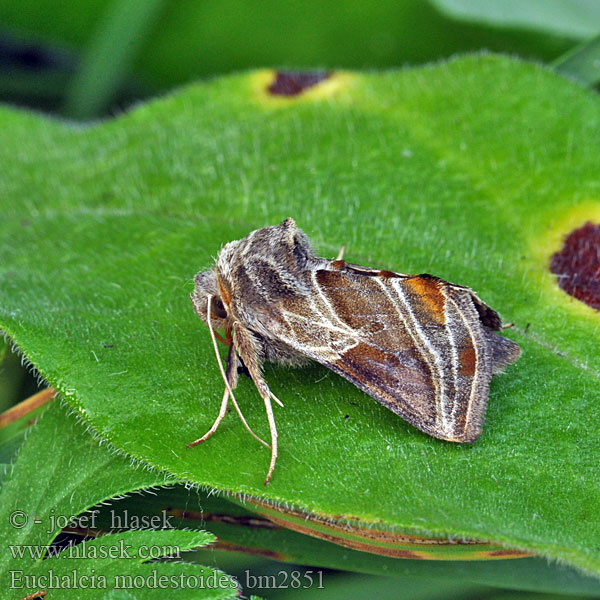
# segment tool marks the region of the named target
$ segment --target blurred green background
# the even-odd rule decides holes
[[[485,51],[501,52],[553,65],[586,85],[596,85],[600,79],[597,36],[600,31],[600,2],[596,0],[349,0],[257,1],[227,0],[80,0],[71,3],[48,0],[2,0],[0,7],[0,102],[46,111],[63,118],[86,121],[115,115],[136,103],[184,84],[232,72],[259,67],[312,70],[317,69],[390,69],[442,60],[458,53]],[[303,590],[302,596],[324,598],[482,598],[550,598],[540,594],[508,592],[445,582],[404,581],[324,571],[324,589]],[[0,412],[34,392],[38,385],[20,364],[20,360],[0,338]],[[238,576],[243,586],[248,572],[255,576],[307,568],[280,564],[263,558],[205,550],[200,552],[202,561]],[[253,590],[266,598],[283,598],[298,594],[290,590]],[[582,47],[596,53],[595,61],[577,62]]]
[[[507,53],[548,63],[600,30],[600,4],[595,0],[371,0],[305,0],[281,1],[205,0],[81,0],[72,3],[47,0],[3,0],[0,4],[0,100],[56,112],[69,118],[88,119],[115,113],[137,101],[194,80],[255,67],[377,69],[416,65],[444,58],[460,52],[486,50]]]

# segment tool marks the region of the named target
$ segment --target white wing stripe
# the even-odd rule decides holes
[[[452,377],[454,385],[454,397],[457,398],[459,394],[458,385],[458,363],[459,359],[454,331],[450,323],[451,319],[449,308],[449,297],[444,288],[440,287],[440,291],[444,297],[445,301],[446,330],[451,351],[452,359]],[[454,402],[450,409],[449,419],[450,424],[455,422],[455,413],[458,406],[458,402]],[[452,303],[456,306],[454,302]]]
[[[450,297],[447,298],[455,307],[464,325],[467,330],[472,341],[475,354],[475,364],[476,366],[469,396],[469,402],[466,414],[466,419],[465,421],[467,424],[471,422],[471,415],[475,400],[474,398],[475,392],[479,388],[479,384],[482,374],[482,369],[478,368],[480,357],[480,348],[473,330],[457,303]]]
[[[422,328],[418,320],[415,316],[408,300],[398,281],[392,280],[392,284],[406,307],[407,312],[413,322],[414,327],[420,340],[425,346],[433,359],[439,378],[439,385],[434,376],[433,378],[436,389],[436,401],[438,405],[438,410],[435,415],[440,415],[442,419],[442,429],[447,433],[452,434],[451,424],[447,417],[447,402],[446,385],[444,373],[444,366],[439,353],[433,345]]]
[[[404,293],[397,284],[400,283],[392,279],[391,281],[394,288],[405,309],[412,322],[410,326],[406,319],[405,314],[380,278],[373,278],[382,288],[396,309],[413,340],[415,347],[418,349],[428,365],[432,376],[432,380],[435,390],[436,412],[435,410],[436,420],[439,424],[440,415],[442,419],[442,430],[448,431],[445,415],[440,409],[439,403],[444,404],[443,370],[439,362],[439,355],[428,339],[419,325],[412,311]],[[439,381],[434,374],[435,370],[439,375]],[[423,343],[428,351],[423,353]]]

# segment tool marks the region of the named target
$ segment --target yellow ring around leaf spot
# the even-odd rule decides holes
[[[533,265],[531,275],[538,279],[540,289],[552,299],[580,315],[595,318],[600,318],[600,312],[568,294],[557,284],[556,275],[549,270],[550,263],[552,256],[562,248],[565,238],[572,232],[589,222],[596,224],[600,223],[600,202],[590,200],[569,208],[551,219],[546,218],[547,226],[541,235],[533,239],[530,248]]]
[[[275,108],[289,106],[302,102],[332,98],[347,88],[349,84],[357,78],[357,75],[342,71],[331,71],[330,76],[326,79],[306,88],[302,92],[295,95],[274,95],[268,92],[268,88],[275,80],[278,70],[264,69],[251,74],[250,79],[250,85],[254,96],[261,105],[271,108]]]

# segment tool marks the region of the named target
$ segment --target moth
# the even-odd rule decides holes
[[[472,442],[481,434],[491,377],[518,359],[522,350],[516,343],[496,333],[502,328],[501,318],[470,289],[427,274],[409,275],[351,264],[342,259],[343,249],[335,261],[317,257],[307,237],[290,217],[280,224],[252,231],[245,238],[225,244],[211,270],[197,273],[191,299],[197,315],[207,323],[225,386],[219,414],[208,432],[188,446],[200,444],[216,433],[231,400],[246,429],[272,452],[265,485],[271,480],[277,457],[277,430],[271,401],[283,406],[263,379],[262,365],[265,360],[296,366],[312,359],[339,374],[417,428],[434,437],[454,442]],[[270,445],[251,431],[234,396],[240,366],[246,368],[264,402],[271,435]],[[220,361],[217,339],[229,347],[225,368]]]

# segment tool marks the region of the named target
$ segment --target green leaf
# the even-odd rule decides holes
[[[0,413],[8,408],[17,400],[25,374],[19,357],[14,351],[13,353],[7,343],[0,334]]]
[[[561,57],[554,61],[552,65],[556,71],[566,76],[574,79],[587,86],[592,87],[600,82],[600,34],[591,39],[581,43]]]
[[[47,379],[91,427],[123,451],[189,481],[365,526],[406,532],[489,540],[600,573],[600,531],[591,525],[600,518],[597,457],[600,356],[599,314],[562,293],[547,268],[550,257],[573,224],[600,219],[597,177],[599,98],[538,66],[494,56],[474,56],[423,69],[371,75],[338,74],[298,97],[271,97],[266,91],[273,74],[262,72],[227,77],[143,106],[116,120],[85,129],[6,109],[2,110],[0,204],[4,217],[0,225],[0,324]],[[206,431],[217,415],[222,386],[206,327],[194,316],[188,296],[195,272],[210,266],[223,243],[292,215],[313,241],[319,254],[333,257],[344,243],[349,261],[411,273],[427,272],[473,288],[516,327],[505,333],[523,346],[523,357],[492,383],[485,432],[474,445],[453,445],[423,435],[340,377],[318,366],[292,370],[268,367],[265,376],[286,407],[276,409],[281,449],[273,482],[262,486],[270,453],[251,438],[232,414],[212,440],[191,450],[185,445]],[[251,381],[242,379],[237,397],[258,435],[269,435],[264,410]]]
[[[25,438],[31,427],[39,416],[48,408],[48,404],[53,398],[55,394],[54,390],[50,389],[45,389],[1,414],[0,415],[0,463],[6,466],[12,463],[22,445]],[[5,473],[0,473],[0,485],[2,481]]]
[[[73,518],[101,501],[142,488],[173,483],[171,476],[140,468],[134,469],[126,458],[98,444],[56,401],[29,435],[0,493],[0,536],[6,544],[0,557],[0,579],[3,590],[10,590],[6,598],[21,598],[40,589],[59,589],[62,598],[90,599],[98,597],[98,590],[110,589],[116,585],[135,592],[144,589],[144,598],[164,598],[165,590],[187,598],[227,598],[235,596],[237,587],[225,574],[197,566],[168,563],[149,563],[148,559],[172,554],[181,560],[186,550],[211,543],[215,538],[210,533],[172,529],[127,531],[104,536],[65,549],[57,556],[50,545],[62,528]],[[84,528],[93,522],[91,513],[79,517]],[[212,585],[206,581],[213,573],[217,583]],[[202,576],[207,585],[197,584]]]
[[[256,514],[250,504],[244,506],[220,496],[194,489],[187,489],[181,484],[121,499],[99,507],[96,523],[100,531],[109,531],[113,525],[113,514],[135,514],[141,518],[159,520],[166,516],[174,527],[192,529],[207,527],[219,539],[215,545],[197,550],[188,559],[204,564],[214,563],[228,572],[232,571],[232,551],[246,553],[246,558],[257,560],[262,557],[323,569],[335,569],[363,574],[380,575],[397,580],[411,580],[410,591],[428,589],[427,582],[440,582],[440,587],[458,582],[465,584],[534,592],[573,594],[585,597],[600,597],[600,586],[596,578],[586,576],[574,569],[549,563],[544,558],[530,558],[519,560],[475,561],[429,561],[409,559],[402,560],[351,549],[277,526]],[[245,565],[243,570],[238,570],[238,579],[247,595],[250,591],[245,584],[247,580]],[[331,588],[331,577],[325,572],[323,579],[327,589]],[[257,566],[248,571],[252,574],[263,573]]]
[[[473,23],[483,23],[497,27],[509,27],[540,31],[579,39],[583,39],[596,33],[600,28],[600,6],[593,0],[529,0],[525,2],[518,0],[497,0],[493,2],[479,2],[472,0],[431,0],[442,12],[459,20]]]
[[[528,29],[511,29],[479,20],[457,21],[455,11],[449,17],[434,4],[420,0],[383,0],[367,3],[362,0],[345,0],[343,4],[310,0],[299,3],[283,3],[278,0],[266,0],[250,4],[241,0],[223,0],[214,3],[169,1],[158,22],[144,30],[144,41],[133,65],[134,89],[122,90],[127,98],[137,100],[150,89],[167,90],[199,77],[208,77],[263,65],[275,67],[287,65],[297,68],[392,68],[404,64],[419,64],[467,51],[486,49],[529,57],[544,61],[556,58],[585,36],[594,22],[589,13],[582,16],[581,7],[590,7],[584,0],[572,0],[556,19],[560,27],[538,30],[538,24],[554,13],[535,3],[534,18],[522,24]],[[40,39],[51,43],[50,50],[58,44],[92,59],[89,49],[95,46],[106,49],[102,56],[108,58],[114,37],[116,59],[96,66],[109,83],[120,76],[124,62],[136,56],[124,44],[129,30],[117,28],[116,36],[102,24],[118,23],[119,19],[110,20],[111,9],[119,13],[118,3],[113,0],[85,0],[57,5],[55,1],[27,0],[27,10],[23,10],[23,0],[4,0],[0,5],[0,24],[38,43]],[[0,79],[0,87],[13,92],[24,91],[33,77],[53,95],[69,90],[59,73],[50,78],[46,70],[23,73],[15,91],[13,68],[10,74]],[[141,2],[141,14],[132,18],[132,32],[149,15]],[[509,14],[519,15],[528,9],[512,5]],[[479,2],[480,7],[489,12],[492,2]],[[90,75],[85,88],[91,92],[94,82]],[[152,12],[154,1],[146,3]]]
[[[224,573],[189,563],[153,562],[149,561],[163,555],[185,561],[185,550],[211,543],[216,538],[208,533],[176,530],[134,530],[109,535],[64,549],[59,555],[48,560],[40,561],[24,569],[22,564],[13,564],[9,584],[16,592],[15,598],[20,598],[23,591],[33,591],[37,588],[54,588],[60,590],[61,597],[86,600],[98,598],[98,590],[110,590],[116,586],[129,591],[133,598],[164,598],[166,593],[171,597],[202,599],[209,598],[236,598],[237,587],[230,577]],[[34,588],[26,587],[29,581],[38,581]]]
[[[119,0],[108,5],[106,13],[88,42],[87,48],[76,76],[69,87],[63,113],[72,118],[90,119],[107,108],[107,104],[115,97],[130,70],[137,52],[165,4],[165,0]]]
[[[340,598],[347,600],[359,600],[365,597],[365,590],[369,597],[384,600],[459,600],[470,597],[486,599],[489,589],[457,582],[424,581],[411,578],[391,578],[341,574],[336,577],[325,577],[322,589],[315,583],[306,589],[301,590],[303,599],[334,600]],[[299,591],[288,589],[280,591],[277,596],[278,600],[295,599]],[[299,586],[305,582],[301,576],[296,575]],[[276,576],[275,581],[282,579]],[[286,581],[294,581],[290,578]]]

